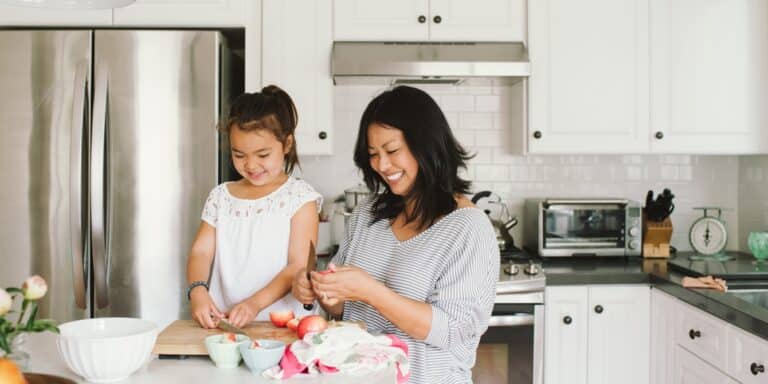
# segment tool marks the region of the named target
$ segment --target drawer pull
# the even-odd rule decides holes
[[[567,325],[571,324],[572,322],[572,318],[570,316],[566,316],[563,318],[563,322]]]
[[[760,373],[763,373],[765,370],[764,364],[752,363],[750,367],[750,370],[752,374],[756,376],[757,375]]]
[[[689,332],[689,337],[693,340],[698,337],[701,337],[701,333],[699,330],[695,330],[691,329]]]
[[[597,314],[601,314],[602,313],[604,309],[601,305],[596,305],[598,306],[595,306],[594,310]]]

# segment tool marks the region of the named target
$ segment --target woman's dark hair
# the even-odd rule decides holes
[[[458,168],[466,168],[466,161],[472,158],[453,136],[445,116],[435,101],[424,91],[406,86],[398,86],[379,95],[369,103],[361,118],[354,155],[354,160],[358,168],[362,171],[365,183],[371,191],[379,191],[383,188],[382,194],[378,195],[372,207],[373,223],[383,219],[392,219],[405,210],[405,202],[412,199],[415,208],[406,217],[406,223],[415,221],[422,229],[431,226],[441,217],[456,209],[455,195],[469,193],[471,183],[459,177]],[[392,193],[387,184],[371,166],[368,144],[368,128],[373,124],[382,124],[402,131],[405,141],[418,164],[418,174],[411,189],[405,197]]]
[[[284,146],[288,145],[288,138],[292,137],[292,144],[284,159],[284,171],[290,175],[295,166],[299,165],[296,148],[295,131],[298,120],[296,108],[290,96],[282,89],[274,85],[270,85],[263,88],[261,92],[251,93],[245,93],[235,98],[231,106],[227,119],[220,124],[219,130],[228,136],[233,128],[246,132],[265,130],[271,132]]]

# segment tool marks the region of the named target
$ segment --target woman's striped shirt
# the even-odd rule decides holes
[[[410,383],[429,384],[470,383],[479,339],[487,328],[493,305],[500,260],[494,231],[484,212],[476,208],[459,208],[444,217],[423,232],[412,238],[401,242],[396,239],[387,220],[381,220],[372,225],[371,200],[357,206],[350,221],[347,236],[333,262],[339,265],[345,264],[359,267],[400,295],[430,304],[432,308],[432,328],[425,340],[417,340],[404,333],[370,306],[362,302],[345,302],[343,316],[344,320],[360,320],[365,322],[370,332],[395,334],[408,344],[411,369]]]

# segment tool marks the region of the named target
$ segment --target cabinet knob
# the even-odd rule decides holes
[[[594,311],[599,314],[601,314],[603,312],[604,308],[600,305],[596,305],[594,308]]]
[[[563,322],[567,325],[571,324],[572,322],[572,318],[570,316],[566,316],[563,318]]]
[[[750,366],[750,370],[753,375],[758,375],[759,373],[763,373],[765,370],[765,368],[763,364],[753,363]]]
[[[664,135],[663,132],[659,131],[658,130],[655,134],[655,138],[659,140],[663,139]]]
[[[327,133],[324,131],[320,131],[318,135],[319,139],[324,140],[327,138]]]
[[[701,337],[701,333],[699,330],[695,330],[691,329],[689,332],[689,336],[692,340],[698,337]]]
[[[536,131],[533,133],[533,137],[536,139],[540,139],[542,136],[542,132],[540,131]]]
[[[418,16],[418,19],[417,19],[419,23],[423,23],[422,24],[426,22],[426,16],[422,15]]]
[[[433,18],[434,23],[439,24],[440,24],[442,20],[441,16],[437,15]]]

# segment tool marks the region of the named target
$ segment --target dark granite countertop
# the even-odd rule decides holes
[[[587,259],[554,260],[548,259],[543,262],[547,285],[629,284],[648,284],[710,314],[762,338],[768,340],[768,308],[744,300],[729,292],[720,292],[712,290],[683,288],[681,282],[683,274],[668,267],[667,259],[601,259],[591,258]],[[676,257],[685,257],[684,254]]]

